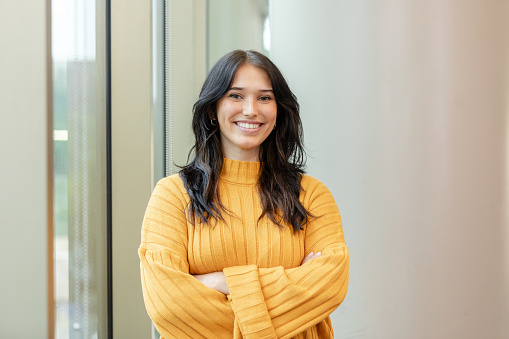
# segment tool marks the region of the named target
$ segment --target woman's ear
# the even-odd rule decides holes
[[[207,113],[210,120],[216,120],[216,114],[215,109],[213,109],[211,108]]]
[[[216,126],[217,124],[217,120],[215,116],[215,112],[212,112],[212,111],[208,113],[209,118],[210,122],[210,123],[212,126]]]

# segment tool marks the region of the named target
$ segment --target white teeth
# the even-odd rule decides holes
[[[258,128],[261,124],[254,124],[239,122],[237,122],[237,125],[243,128],[250,129],[254,129]]]

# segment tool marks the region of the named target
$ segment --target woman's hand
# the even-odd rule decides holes
[[[301,264],[302,265],[307,262],[311,260],[320,256],[321,256],[321,252],[317,252],[317,253],[310,252],[303,260]]]
[[[194,277],[204,284],[206,286],[216,290],[226,295],[229,294],[229,290],[226,281],[224,273],[221,271],[217,271],[219,272],[215,272],[204,274],[198,275],[194,275]]]

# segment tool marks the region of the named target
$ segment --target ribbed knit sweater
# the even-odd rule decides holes
[[[303,175],[300,202],[314,216],[296,234],[290,225],[281,228],[272,223],[266,216],[257,222],[262,210],[257,186],[260,164],[255,162],[244,162],[225,159],[218,185],[220,200],[233,215],[223,214],[225,221],[214,225],[190,224],[186,219],[186,208],[190,199],[178,174],[160,180],[153,192],[144,219],[139,254],[141,261],[141,275],[145,304],[149,315],[163,338],[334,338],[329,315],[343,300],[347,292],[349,255],[344,240],[340,215],[331,193],[321,182],[307,175]],[[230,292],[228,296],[204,285],[192,275],[223,271]],[[321,256],[301,265],[302,259],[311,252],[321,252]]]

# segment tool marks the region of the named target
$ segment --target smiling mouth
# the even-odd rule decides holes
[[[252,123],[236,122],[235,124],[239,126],[240,127],[247,129],[254,129],[258,128],[263,124],[261,123]]]

